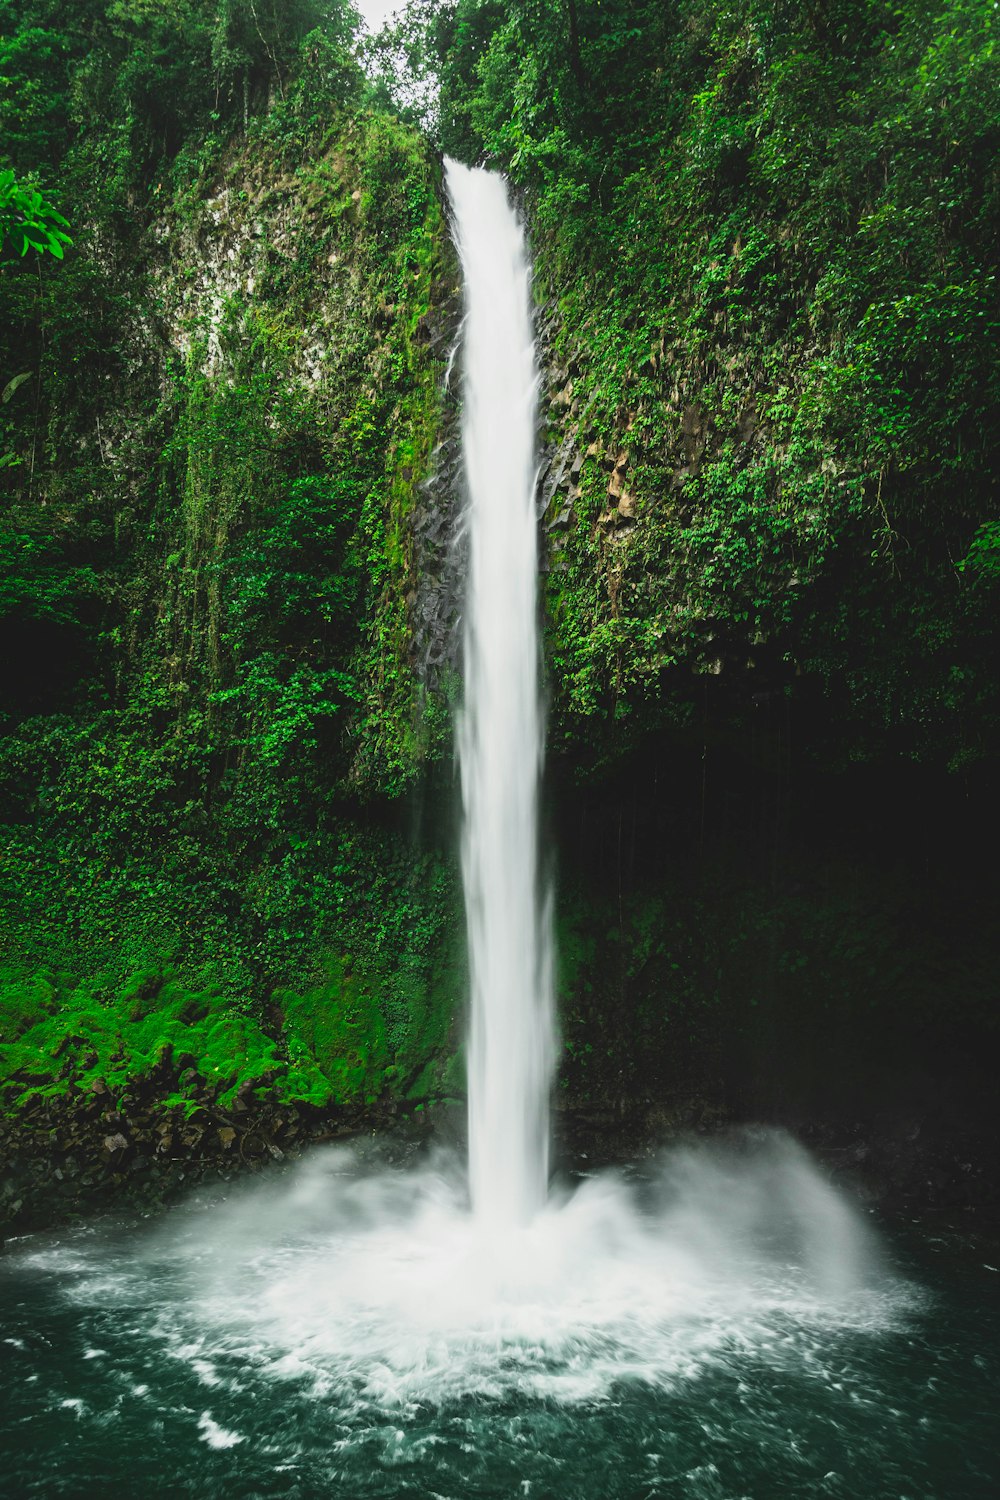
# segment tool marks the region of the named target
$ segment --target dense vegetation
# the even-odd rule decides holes
[[[411,848],[403,815],[358,809],[413,782],[445,705],[427,700],[414,672],[405,601],[422,560],[408,525],[438,429],[444,346],[431,344],[445,246],[434,164],[413,133],[368,106],[348,7],[4,5],[5,144],[18,181],[48,195],[73,225],[74,251],[57,267],[10,246],[3,265],[4,636],[5,948],[14,992],[29,973],[20,1040],[10,1039],[15,1095],[66,1072],[66,1051],[45,1040],[67,1026],[81,1057],[78,1080],[149,1049],[132,1024],[136,993],[189,994],[196,1012],[243,1031],[232,1074],[290,1070],[304,1035],[328,1082],[295,1086],[303,1098],[372,1099],[390,1085],[422,1098],[426,1064],[444,1065],[460,989],[449,878],[433,840]],[[360,1007],[360,1064],[345,1069],[342,1015]],[[217,1071],[218,1031],[173,1045]],[[332,1016],[300,1026],[293,994],[325,996]],[[165,1005],[159,1046],[177,1029]]]
[[[562,376],[553,426],[582,456],[569,508],[558,492],[550,513],[559,564],[549,589],[556,690],[566,734],[578,745],[584,720],[596,720],[600,739],[620,745],[627,721],[676,716],[673,667],[754,672],[769,691],[783,692],[795,676],[819,677],[835,702],[840,733],[826,737],[825,753],[850,760],[887,751],[966,767],[996,751],[996,513],[1000,214],[998,13],[980,0],[892,5],[846,0],[830,5],[754,0],[748,5],[581,0],[541,4],[432,7],[428,38],[442,53],[441,137],[445,150],[496,161],[530,189],[544,291],[559,307],[553,363]]]
[[[359,57],[356,16],[343,0],[0,1],[0,320],[4,844],[0,875],[7,1097],[154,1071],[170,1100],[185,1097],[180,1075],[221,1069],[220,1098],[247,1079],[320,1104],[446,1090],[464,983],[450,818],[449,723],[454,696],[450,411],[443,373],[458,310],[436,151],[503,166],[522,192],[532,229],[547,372],[545,613],[551,689],[552,818],[569,866],[560,883],[567,1101],[629,1106],[681,1087],[752,1108],[818,1100],[826,1061],[874,1081],[856,1091],[870,1103],[890,1053],[925,1071],[949,1034],[985,1059],[995,1045],[996,904],[990,847],[998,728],[1000,52],[993,0],[746,0],[418,0]],[[15,235],[26,204],[55,243]]]

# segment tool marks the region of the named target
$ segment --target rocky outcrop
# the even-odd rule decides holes
[[[151,1089],[138,1084],[113,1099],[99,1080],[89,1091],[74,1090],[32,1100],[0,1119],[0,1239],[99,1212],[126,1209],[156,1210],[203,1180],[228,1179],[295,1157],[311,1144],[407,1126],[412,1137],[425,1111],[389,1101],[355,1110],[277,1103],[250,1089],[241,1090],[228,1108],[216,1102],[208,1085],[197,1091],[203,1102],[171,1107]]]

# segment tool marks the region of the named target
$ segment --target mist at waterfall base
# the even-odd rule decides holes
[[[889,1265],[865,1222],[787,1137],[752,1134],[730,1144],[676,1149],[642,1180],[604,1171],[558,1189],[531,1223],[502,1231],[470,1214],[462,1161],[445,1157],[409,1171],[374,1170],[345,1148],[319,1148],[289,1169],[196,1196],[152,1226],[102,1224],[21,1242],[0,1259],[0,1376],[4,1495],[156,1494],[213,1496],[552,1497],[567,1500],[655,1497],[964,1500],[997,1494],[995,1392],[999,1378],[1000,1286],[996,1257],[954,1237],[891,1243]]]
[[[525,241],[500,179],[449,164],[448,184],[465,284],[463,443],[469,494],[466,516],[465,704],[457,731],[465,818],[462,853],[472,982],[468,1162],[444,1155],[404,1171],[374,1166],[343,1148],[316,1150],[285,1172],[195,1197],[152,1226],[106,1224],[20,1243],[0,1261],[5,1493],[90,1495],[113,1483],[124,1495],[365,1496],[698,1497],[962,1497],[988,1493],[998,1276],[966,1306],[968,1280],[945,1274],[938,1300],[889,1263],[865,1219],[787,1136],[767,1131],[674,1150],[640,1178],[604,1170],[549,1188],[548,1099],[554,1055],[550,922],[537,871],[537,804],[543,737],[536,616],[537,528],[534,506],[535,365]]]

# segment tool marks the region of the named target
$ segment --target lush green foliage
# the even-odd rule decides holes
[[[51,1095],[69,1087],[87,1090],[103,1085],[113,1097],[140,1084],[156,1089],[167,1108],[181,1108],[187,1117],[198,1109],[206,1091],[225,1108],[243,1091],[273,1091],[279,1100],[353,1106],[373,1102],[386,1087],[387,1050],[385,1027],[377,1001],[336,963],[322,982],[302,995],[289,989],[275,992],[276,1036],[269,1035],[259,1020],[238,1009],[219,984],[194,989],[161,969],[135,973],[120,983],[101,973],[81,983],[67,974],[9,972],[0,977],[0,1062],[7,1105],[20,1105],[37,1095]]]
[[[996,599],[987,558],[998,464],[1000,21],[992,0],[806,5],[760,0],[736,7],[717,0],[565,0],[561,3],[426,4],[423,37],[441,75],[440,133],[445,149],[497,161],[529,190],[541,286],[558,304],[551,440],[579,453],[583,466],[553,499],[549,605],[558,730],[573,756],[592,721],[611,755],[664,721],[684,724],[699,696],[690,672],[724,673],[737,704],[750,691],[796,695],[799,682],[822,681],[838,726],[823,748],[832,759],[902,753],[960,766],[996,751]]]
[[[0,616],[4,638],[2,923],[6,953],[21,963],[11,996],[50,986],[44,1012],[7,1060],[17,1076],[68,1027],[79,1038],[46,1073],[47,1082],[147,1075],[168,1042],[209,1078],[229,1063],[235,1086],[276,1071],[290,1096],[354,1104],[385,1091],[421,1094],[442,1086],[461,989],[452,877],[446,864],[363,804],[412,784],[424,761],[440,749],[442,720],[414,674],[406,599],[417,566],[410,522],[439,426],[441,357],[425,338],[444,240],[433,165],[414,134],[370,110],[350,44],[355,22],[349,6],[149,4],[141,7],[4,5],[5,144],[19,169],[54,182],[82,232],[58,277],[10,261],[3,271],[0,367],[12,369],[0,418],[8,481],[0,532]],[[151,995],[149,1013],[132,1014],[135,972]]]
[[[0,170],[0,250],[7,244],[23,256],[30,250],[42,253],[49,253],[61,260],[71,239],[65,231],[68,226],[65,219],[45,201],[41,193],[18,183],[11,169]],[[4,389],[3,399],[7,400],[16,388],[11,382]]]
[[[0,226],[20,226],[0,267],[0,604],[4,820],[0,924],[12,968],[1,1037],[15,1090],[153,1075],[190,1105],[172,1060],[190,1055],[199,1074],[352,1105],[387,1091],[417,1098],[445,1087],[463,981],[453,857],[435,844],[450,802],[434,770],[447,744],[447,675],[422,672],[416,632],[440,563],[420,542],[435,502],[425,488],[448,417],[442,375],[458,305],[434,159],[414,120],[450,153],[502,164],[522,191],[532,227],[549,388],[546,613],[554,743],[560,764],[610,786],[633,755],[749,753],[763,784],[815,777],[865,761],[887,779],[908,759],[976,786],[997,755],[997,691],[1000,54],[993,1],[757,0],[421,0],[367,49],[368,79],[355,52],[356,15],[345,0],[0,1]],[[563,913],[568,1094],[583,1100],[601,1035],[612,1058],[593,1091],[612,1095],[636,1045],[665,1072],[670,1049],[715,1045],[721,1023],[745,1036],[792,1024],[804,975],[830,1015],[842,990],[858,1027],[880,973],[889,1014],[939,1015],[914,963],[893,967],[906,904],[866,888],[867,918],[844,880],[807,895],[736,879],[714,903],[701,874],[690,897],[660,872],[609,916],[582,871]],[[985,991],[978,947],[967,982],[977,1018]],[[932,969],[949,948],[942,937],[921,949]]]

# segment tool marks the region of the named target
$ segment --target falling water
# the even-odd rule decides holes
[[[468,566],[465,623],[465,703],[458,734],[464,809],[463,864],[472,993],[469,1065],[470,1182],[476,1217],[500,1224],[525,1223],[545,1202],[548,1172],[548,1099],[554,1051],[553,1042],[550,919],[539,897],[537,805],[543,738],[536,609],[537,528],[534,504],[537,377],[530,311],[530,273],[523,230],[509,201],[503,177],[448,161],[447,182],[465,285],[463,449],[467,487]]]

